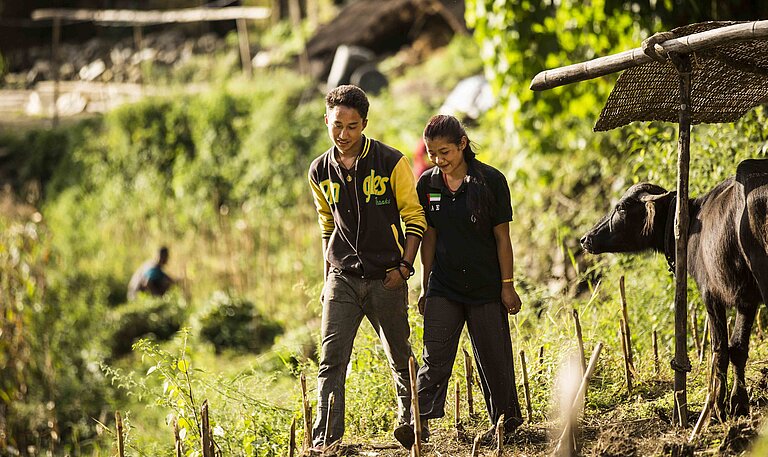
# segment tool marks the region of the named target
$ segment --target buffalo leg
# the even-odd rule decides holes
[[[729,341],[729,356],[734,368],[734,380],[730,398],[730,412],[734,417],[745,416],[749,414],[749,401],[745,381],[745,367],[749,351],[749,339],[756,312],[756,306],[752,305],[737,310],[736,319],[732,334]]]
[[[716,418],[723,422],[726,418],[725,401],[727,386],[727,374],[729,362],[729,353],[727,343],[728,337],[727,324],[725,316],[725,307],[723,303],[715,300],[710,299],[705,301],[710,318],[710,334],[712,347],[712,351],[714,356],[714,378],[712,382],[714,405],[714,413]]]

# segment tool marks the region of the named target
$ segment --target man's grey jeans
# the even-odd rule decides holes
[[[346,369],[351,357],[355,336],[364,316],[369,320],[380,339],[386,354],[395,381],[398,400],[398,416],[400,423],[410,423],[410,391],[409,362],[412,352],[409,341],[410,331],[407,313],[407,283],[394,290],[385,288],[382,280],[362,279],[332,268],[327,277],[323,292],[322,331],[322,351],[318,374],[318,399],[317,416],[313,432],[313,446],[329,444],[340,439],[344,435],[345,391]],[[325,435],[329,395],[333,392],[335,399],[327,441]]]

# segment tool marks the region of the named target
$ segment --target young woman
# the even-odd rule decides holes
[[[519,313],[521,301],[515,289],[513,273],[513,251],[509,235],[509,222],[513,219],[507,180],[500,171],[476,159],[465,130],[454,116],[437,115],[431,118],[425,127],[423,136],[429,158],[436,166],[422,174],[417,185],[417,193],[426,213],[428,225],[420,250],[423,267],[422,295],[419,299],[419,310],[424,316],[424,336],[423,365],[418,372],[418,390],[422,425],[427,420],[444,416],[444,407],[450,376],[463,326],[467,325],[491,423],[495,425],[503,414],[505,418],[505,434],[511,434],[523,421],[517,396],[508,315]],[[496,432],[494,427],[486,433],[486,441],[492,440]]]

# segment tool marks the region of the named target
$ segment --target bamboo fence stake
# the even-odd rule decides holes
[[[332,391],[329,395],[327,417],[325,430],[323,447],[327,449],[328,443],[329,435],[331,427],[331,422],[333,417],[332,413],[335,400],[335,396]]]
[[[583,341],[582,330],[579,319],[578,310],[574,308],[573,311],[573,317],[574,321],[577,340],[579,352],[579,356],[582,370],[582,376],[586,369],[586,363],[584,353],[584,348]]]
[[[175,457],[182,457],[183,455],[182,442],[180,438],[179,430],[178,425],[178,419],[174,418],[173,422],[174,438],[175,446],[174,444]]]
[[[728,318],[727,323],[727,330],[728,340],[730,341],[731,334],[732,328],[733,316],[732,316]]]
[[[460,426],[460,411],[461,395],[460,388],[458,380],[455,383],[455,412],[454,425],[458,433]]]
[[[539,363],[540,367],[543,367],[544,363],[544,346],[542,345],[539,350]]]
[[[627,386],[627,391],[631,396],[632,390],[632,374],[627,345],[627,340],[625,332],[625,323],[624,319],[620,318],[619,334],[621,342],[622,351],[624,360],[625,375]]]
[[[497,457],[501,457],[503,453],[504,435],[505,434],[504,429],[504,413],[499,418],[496,425],[497,439]]]
[[[631,333],[629,325],[628,309],[625,290],[625,279],[623,275],[620,278],[620,293],[622,304],[622,310],[624,321],[624,325],[625,337],[628,355],[629,364],[633,372],[635,371],[633,353],[631,342]]]
[[[654,371],[656,376],[660,375],[659,374],[659,364],[658,347],[657,334],[657,330],[653,329],[652,340],[653,345],[654,363]]]
[[[587,390],[588,384],[596,366],[599,355],[603,347],[602,342],[598,342],[594,349],[586,371],[583,376],[578,390],[574,398],[571,410],[578,407],[579,398],[584,398]],[[568,421],[565,426],[563,431],[558,440],[558,444],[555,450],[554,454],[559,455],[567,444],[564,444],[566,440],[573,440],[573,430],[571,421]]]
[[[758,335],[760,339],[764,339],[764,334],[761,316],[762,306],[759,306],[758,309],[756,318],[757,324]]]
[[[706,350],[706,345],[707,339],[709,332],[709,316],[708,312],[705,318],[703,332],[701,336],[701,342],[700,346],[699,359],[700,363],[703,363],[704,357]]]
[[[300,376],[300,381],[302,397],[303,413],[304,437],[302,447],[302,453],[306,452],[311,446],[311,412],[307,396],[306,375],[302,372]]]
[[[251,61],[250,48],[246,21],[243,17],[236,19],[236,25],[238,37],[238,44],[241,61],[241,65],[243,73],[250,78],[253,76],[253,70]]]
[[[524,350],[520,350],[520,355],[523,377],[524,392],[526,401],[526,406],[528,417],[529,424],[532,420],[532,409],[527,368],[526,359]]]
[[[712,403],[711,402],[711,391],[708,391],[705,401],[704,407],[693,429],[689,438],[689,443],[693,443],[697,436],[701,431],[704,427],[706,421],[708,420],[711,410]]]
[[[685,391],[675,391],[675,398],[676,408],[678,412],[678,416],[680,420],[679,424],[681,428],[685,428],[687,425],[687,404],[684,399]]]
[[[480,433],[474,438],[471,453],[471,457],[477,457],[479,454],[479,447],[480,440],[482,436],[482,433]]]
[[[123,426],[123,422],[119,411],[115,411],[116,428],[117,434],[116,439],[117,437],[117,448],[119,457],[124,457],[124,445]]]
[[[466,349],[462,348],[464,356],[465,373],[467,385],[467,391],[468,413],[470,417],[474,415],[473,402],[473,390],[472,385],[473,373],[473,369],[472,360],[468,353]]]
[[[411,389],[412,405],[411,409],[413,418],[415,439],[414,444],[412,448],[414,457],[420,457],[421,451],[421,438],[422,432],[421,427],[419,406],[417,384],[417,372],[414,358],[412,355],[409,360],[409,368]]]
[[[207,399],[203,401],[201,408],[201,441],[202,451],[203,457],[213,457],[213,453],[211,451],[211,439],[210,435],[209,412],[209,408]]]
[[[692,337],[696,351],[699,353],[702,351],[701,346],[699,339],[698,327],[697,322],[697,311],[695,305],[693,305],[691,311],[691,331]]]
[[[289,434],[289,457],[294,457],[295,453],[296,441],[295,437],[296,425],[296,419],[294,415],[291,424]]]

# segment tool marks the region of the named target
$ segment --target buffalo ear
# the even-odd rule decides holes
[[[653,222],[655,217],[656,207],[656,202],[670,195],[672,192],[668,192],[661,194],[646,194],[641,196],[640,200],[645,203],[646,217],[642,231],[642,235],[647,236],[653,232]]]

